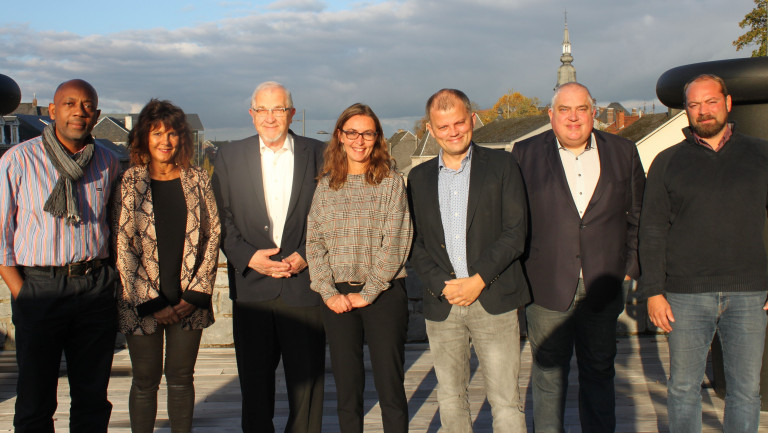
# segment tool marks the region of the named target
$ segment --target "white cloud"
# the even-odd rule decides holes
[[[326,7],[325,2],[318,0],[278,0],[271,3],[267,6],[267,9],[272,10],[302,11],[303,12],[322,12]]]
[[[307,111],[307,134],[331,128],[338,113],[357,100],[371,105],[385,124],[387,136],[399,128],[411,128],[414,120],[421,116],[426,98],[441,87],[459,87],[482,107],[489,107],[509,88],[544,101],[550,100],[561,53],[563,9],[575,7],[565,0],[466,1],[396,0],[360,3],[343,10],[330,10],[325,2],[314,0],[277,0],[264,10],[171,30],[161,29],[125,31],[83,37],[73,33],[31,30],[27,25],[3,25],[0,29],[0,72],[14,78],[22,89],[24,101],[29,101],[34,91],[47,104],[57,83],[77,76],[90,81],[99,90],[103,111],[122,111],[145,104],[152,96],[172,100],[188,112],[198,113],[207,129],[219,139],[239,138],[253,130],[246,111],[251,90],[262,80],[276,79],[292,89],[296,106]],[[754,6],[751,0],[735,0],[727,4],[712,0],[616,2],[612,0],[590,0],[567,12],[577,77],[602,101],[655,100],[655,82],[665,70],[683,64],[749,55],[735,50],[730,44],[741,32],[736,23]],[[248,8],[241,2],[227,2],[226,8]]]

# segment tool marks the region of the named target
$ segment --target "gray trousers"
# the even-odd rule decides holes
[[[469,306],[452,306],[449,316],[441,322],[426,320],[426,327],[438,382],[438,399],[442,430],[447,433],[472,433],[472,424],[468,396],[468,388],[470,377],[470,345],[474,347],[483,376],[486,394],[493,415],[493,431],[499,433],[522,433],[526,431],[524,409],[520,399],[518,379],[520,364],[520,336],[517,310],[495,315],[487,313],[478,300]]]

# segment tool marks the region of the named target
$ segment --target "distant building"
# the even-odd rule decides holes
[[[497,120],[475,130],[473,134],[473,141],[480,146],[511,151],[514,143],[548,130],[552,128],[547,114],[542,115],[529,116]]]
[[[402,173],[411,166],[411,156],[416,149],[418,142],[417,138],[412,132],[400,129],[391,137],[387,141],[390,155],[392,156],[396,163],[396,170]]]
[[[565,20],[564,37],[562,47],[562,54],[560,58],[561,65],[558,69],[557,76],[557,80],[555,88],[563,84],[577,81],[575,67],[572,65],[573,59],[571,52],[571,44],[569,38],[569,33],[567,25],[567,14]]]
[[[97,138],[104,138],[124,147],[128,147],[127,138],[129,132],[138,119],[138,114],[106,114],[102,113],[92,132],[93,136]],[[204,135],[204,127],[198,115],[193,113],[187,113],[186,118],[192,132],[193,146],[196,151],[202,151],[202,145],[205,140]]]

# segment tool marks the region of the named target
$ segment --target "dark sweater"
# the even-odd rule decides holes
[[[649,170],[640,222],[639,251],[641,274],[639,289],[648,297],[666,292],[689,293],[751,291],[767,290],[768,284],[766,253],[762,238],[768,202],[768,142],[736,133],[716,152],[695,142],[689,128],[684,128],[685,140],[658,154]]]

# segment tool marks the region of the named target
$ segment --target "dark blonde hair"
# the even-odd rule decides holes
[[[163,125],[167,129],[175,130],[179,138],[179,143],[173,159],[174,164],[184,169],[189,168],[193,154],[192,134],[183,110],[166,100],[160,100],[152,98],[140,112],[136,124],[129,133],[128,140],[130,147],[131,166],[148,164],[151,158],[149,151],[149,135],[152,129],[159,125]]]
[[[347,156],[339,136],[345,123],[354,116],[360,115],[368,117],[374,121],[376,136],[368,164],[366,169],[365,178],[368,184],[377,185],[385,178],[390,176],[392,165],[392,159],[388,152],[387,146],[379,119],[370,107],[361,103],[355,103],[342,112],[337,121],[329,144],[324,153],[324,166],[320,177],[329,176],[329,187],[334,190],[340,189],[346,181],[348,170]]]

